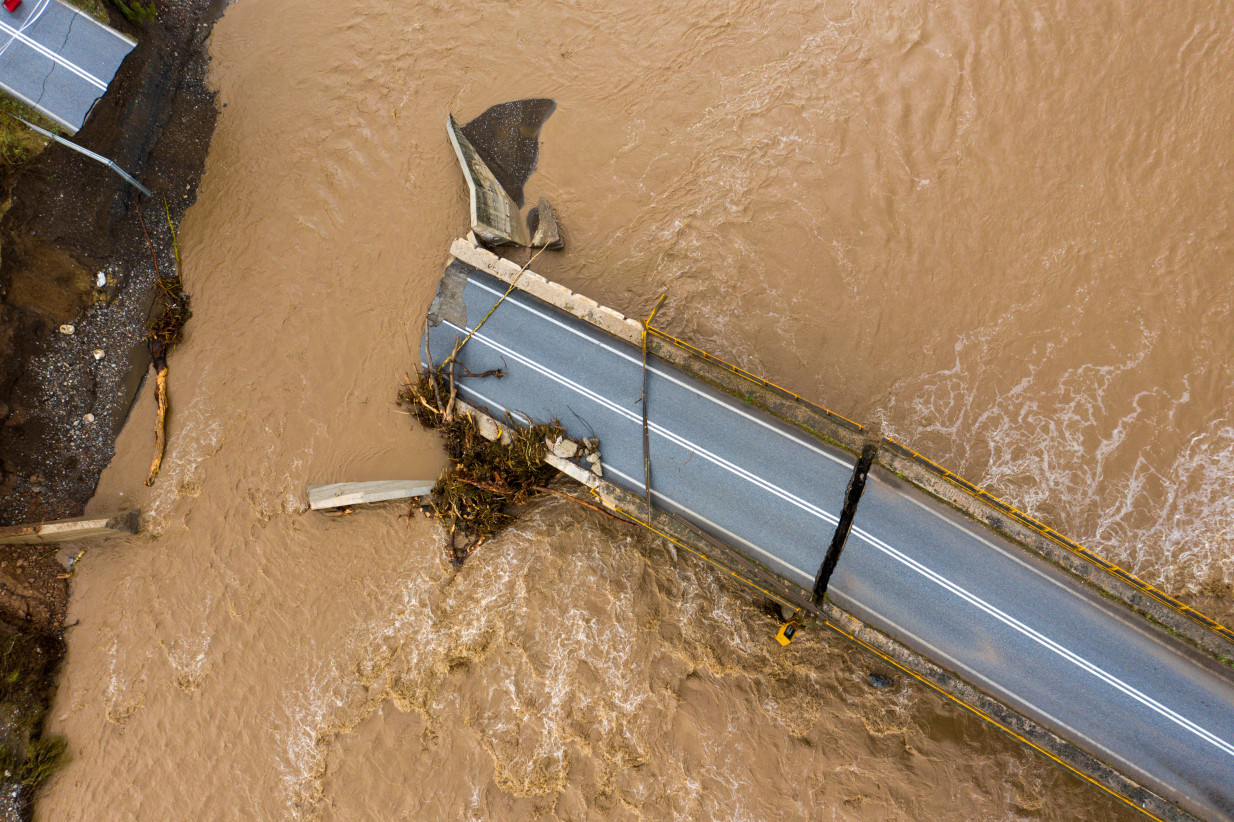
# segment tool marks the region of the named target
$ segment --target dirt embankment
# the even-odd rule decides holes
[[[205,39],[224,6],[209,0],[172,0],[158,4],[158,20],[137,28],[113,12],[112,24],[139,41],[75,142],[115,160],[157,195],[147,200],[109,169],[55,144],[4,180],[0,224],[0,525],[79,515],[92,494],[149,361],[143,342],[156,274],[136,211],[140,204],[162,265],[169,265],[171,245],[162,196],[177,224],[195,196],[218,112],[206,81]],[[68,583],[52,546],[0,546],[0,674],[15,675],[25,687],[0,697],[0,752],[17,759],[49,756],[49,745],[39,743],[48,692],[60,656]],[[14,781],[0,780],[0,817],[26,813],[37,776],[32,765],[5,761]]]

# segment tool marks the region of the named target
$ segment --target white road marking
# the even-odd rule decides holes
[[[654,423],[648,423],[649,430],[687,450],[694,450],[699,456],[796,506],[834,525],[839,520],[830,513],[723,458],[703,447]],[[641,426],[642,417],[618,404],[530,359],[480,333],[472,333],[472,339],[480,341],[495,351],[526,366],[620,416]],[[449,326],[464,334],[471,333],[471,329],[462,328],[448,321],[443,321],[443,325]]]
[[[1001,610],[860,528],[854,527],[852,532],[870,545],[965,601],[1133,699],[1228,754],[1234,757],[1234,746],[1082,657]]]
[[[1112,759],[1119,761],[1132,770],[1143,773],[1134,763],[1124,758],[1100,743],[1021,696],[1009,691],[1003,686],[940,649],[931,643],[870,607],[859,602],[841,591],[834,591],[837,597],[848,601],[850,611],[867,613],[930,652],[936,659],[950,663],[956,669],[965,671],[975,679],[985,683],[991,689],[1004,695],[1009,701],[1020,703],[1056,725],[1088,743]]]
[[[746,412],[742,409],[726,401],[701,390],[649,364],[648,370],[667,380],[744,418],[776,433],[832,461],[851,469],[854,465],[854,461],[846,461],[819,447],[795,436],[779,427]],[[629,354],[573,327],[512,297],[506,301],[567,331],[641,368],[643,362]],[[469,278],[468,282],[478,288],[496,296],[501,296],[501,292],[495,290],[474,279]]]
[[[741,537],[653,488],[652,494],[677,509],[684,512],[694,519],[740,543],[797,575],[809,585],[813,585],[813,577],[790,563]],[[505,413],[524,417],[530,425],[531,420],[525,414],[511,410],[467,385],[459,383],[459,390],[469,393],[489,407],[499,409]],[[634,487],[641,487],[641,482],[609,464],[605,463],[602,469],[607,473],[612,473],[624,479]]]
[[[38,53],[44,56],[100,89],[106,91],[107,83],[72,63],[51,49],[42,44],[0,19],[0,31],[7,32],[16,40],[26,45]]]
[[[862,529],[855,527],[852,532],[878,550],[886,554],[930,581],[991,616],[1098,679],[1229,755],[1234,756],[1234,746],[1101,668],[954,583]],[[687,448],[695,448],[704,458],[759,487],[834,525],[835,517],[754,474],[742,469],[660,426],[648,424],[661,436]],[[479,333],[473,333],[474,338],[558,383],[632,421],[641,422],[641,418],[612,401]],[[464,333],[472,331],[447,322],[452,327]],[[699,515],[682,506],[676,506],[694,516]]]

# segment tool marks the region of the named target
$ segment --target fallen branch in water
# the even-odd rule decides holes
[[[539,486],[535,490],[547,493],[569,500],[619,522],[628,524],[629,520],[618,516],[601,507],[574,496],[547,487]]]
[[[525,504],[556,475],[556,470],[542,460],[547,452],[546,439],[553,440],[563,435],[563,430],[556,423],[528,428],[512,427],[506,440],[491,441],[480,434],[478,426],[470,415],[456,410],[457,384],[451,391],[450,375],[434,365],[430,358],[429,367],[415,383],[408,378],[399,396],[402,406],[425,427],[439,432],[453,465],[436,483],[427,505],[449,534],[447,549],[452,563],[458,566],[483,542],[499,532],[515,519],[514,511]]]
[[[147,345],[156,374],[156,393],[157,407],[155,425],[155,450],[145,485],[152,485],[159,472],[165,449],[165,428],[168,405],[167,379],[168,375],[167,357],[171,349],[182,339],[184,326],[191,315],[189,296],[182,291],[180,256],[177,237],[167,202],[164,197],[165,212],[173,243],[174,269],[171,276],[164,278],[159,266],[156,252],[139,206],[135,205],[141,227],[153,260],[159,292],[155,302],[160,311],[147,328]]]

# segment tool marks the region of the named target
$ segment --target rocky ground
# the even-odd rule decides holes
[[[79,515],[112,456],[114,441],[150,361],[143,342],[156,273],[138,218],[139,205],[163,266],[170,265],[171,244],[162,197],[177,224],[194,198],[218,112],[207,84],[205,39],[224,6],[207,0],[169,0],[159,3],[157,20],[135,27],[113,9],[111,24],[139,41],[75,142],[115,160],[156,194],[145,198],[105,167],[55,144],[4,180],[0,224],[0,526]],[[0,775],[0,817],[26,814],[53,744],[41,739],[42,715],[60,655],[68,582],[54,546],[0,546]],[[4,690],[5,678],[21,683],[21,688]]]

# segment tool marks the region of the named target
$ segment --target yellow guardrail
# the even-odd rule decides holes
[[[701,359],[721,367],[759,386],[767,388],[814,409],[829,419],[834,420],[856,432],[865,432],[863,426],[841,415],[810,401],[787,389],[711,354],[648,324],[648,332],[669,341]]]
[[[823,615],[823,624],[860,647],[876,655],[884,661],[914,678],[938,693],[1085,780],[1106,792],[1157,822],[1166,822],[1145,809],[1128,797],[1105,785],[996,719],[984,711],[966,702],[875,647],[857,637]],[[785,600],[724,564],[713,559],[706,554],[679,540],[617,506],[611,507],[627,521],[652,532],[690,553],[748,586],[760,591],[774,601],[790,608],[797,609],[796,605]],[[595,489],[591,489],[591,494],[603,504],[607,505]]]
[[[776,602],[797,611],[800,607],[792,603],[764,588],[752,580],[738,573],[726,565],[713,559],[704,553],[675,538],[647,522],[641,520],[632,514],[615,505],[611,508],[623,517],[626,521],[644,528],[652,532],[705,561],[709,564],[725,572],[739,581],[761,592]],[[595,489],[590,489],[590,493],[605,506],[609,507]]]
[[[946,479],[970,495],[983,501],[1087,561],[1190,620],[1229,641],[1234,642],[1234,631],[1093,552],[940,465],[891,438],[886,438],[883,443]],[[769,389],[811,408],[855,432],[865,432],[862,425],[813,402],[779,385],[728,362],[651,325],[649,321],[646,325],[647,332],[665,340],[702,359],[762,387]]]
[[[1130,572],[1108,561],[1071,539],[1049,527],[908,447],[888,437],[883,443],[942,477],[972,496],[979,499],[1080,557],[1096,565],[1112,575],[1184,616],[1199,625],[1210,630],[1228,640],[1234,642],[1234,632],[1202,613],[1149,584]]]

